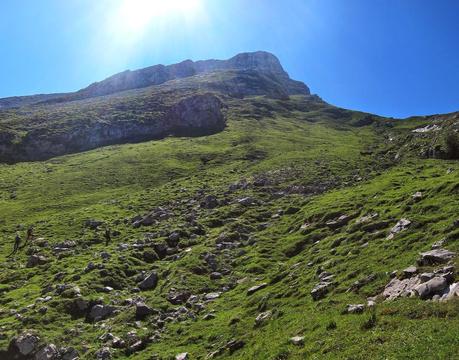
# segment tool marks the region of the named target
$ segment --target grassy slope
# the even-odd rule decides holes
[[[0,167],[0,230],[4,235],[0,247],[0,259],[4,265],[0,280],[0,332],[5,335],[0,345],[5,348],[10,337],[26,328],[39,330],[42,337],[57,344],[88,348],[87,359],[103,345],[97,338],[107,330],[67,315],[64,310],[65,296],[54,296],[45,316],[32,309],[22,313],[26,320],[19,322],[9,310],[25,308],[41,296],[41,289],[48,283],[67,283],[78,285],[86,299],[104,297],[106,303],[132,297],[129,290],[136,281],[123,275],[124,266],[136,271],[157,269],[161,275],[159,288],[141,294],[152,307],[174,308],[164,298],[171,287],[189,289],[194,293],[220,289],[224,285],[245,279],[208,306],[198,319],[168,324],[160,342],[150,344],[147,349],[130,357],[149,360],[154,352],[165,358],[186,350],[193,358],[201,357],[223,346],[232,338],[244,340],[247,346],[231,355],[226,350],[221,357],[271,359],[320,358],[453,358],[458,355],[459,303],[437,304],[410,299],[377,305],[375,325],[369,329],[362,327],[372,314],[340,315],[347,303],[364,303],[367,296],[377,294],[389,280],[388,272],[414,264],[419,251],[429,249],[432,243],[446,236],[449,240],[448,249],[459,251],[456,240],[459,235],[450,225],[456,216],[459,166],[455,162],[407,159],[401,166],[385,169],[382,154],[376,150],[384,145],[371,126],[358,128],[334,122],[321,123],[329,115],[321,110],[285,113],[274,110],[275,117],[251,118],[252,105],[261,102],[276,109],[276,101],[257,98],[230,103],[228,129],[219,134],[203,138],[173,138],[141,144],[114,146],[43,162]],[[159,261],[149,264],[139,260],[135,250],[121,253],[116,249],[118,243],[134,243],[156,228],[134,229],[121,221],[175,200],[189,200],[203,187],[207,193],[231,200],[250,195],[263,201],[262,205],[245,209],[231,203],[213,210],[198,210],[198,220],[204,225],[209,218],[221,218],[226,224],[216,228],[206,227],[207,234],[189,242],[192,251],[181,253],[178,261]],[[73,256],[56,259],[46,249],[41,251],[53,260],[49,265],[31,269],[24,268],[27,256],[24,252],[7,261],[16,225],[36,224],[36,232],[52,244],[73,238],[79,244]],[[236,227],[243,224],[257,241],[254,245],[219,254],[219,261],[232,271],[221,281],[210,281],[208,275],[197,275],[191,270],[202,263],[200,254],[214,250],[217,236]],[[121,233],[107,249],[113,256],[106,266],[113,282],[122,284],[122,290],[108,295],[97,291],[97,287],[107,284],[96,272],[81,274],[89,260],[100,264],[101,234],[83,227],[83,220],[91,218],[104,220]],[[276,180],[275,190],[281,190],[292,184],[317,185],[333,181],[339,188],[317,196],[289,195],[275,200],[263,186],[225,195],[229,184],[259,174]],[[390,224],[379,233],[368,233],[351,224],[333,231],[323,224],[338,214],[364,215],[374,211],[379,213],[378,221],[388,220]],[[123,336],[134,328],[141,335],[150,333],[155,326],[147,320],[136,326],[132,308],[104,322],[113,334]],[[318,281],[315,275],[318,265],[335,275],[337,285],[324,300],[314,303],[308,293]],[[189,207],[178,203],[173,206],[176,216],[158,226],[168,231],[184,226]],[[388,229],[402,217],[410,218],[415,224],[391,241],[384,240]],[[345,291],[353,282],[373,273],[377,277],[357,293]],[[255,317],[264,310],[273,310],[274,318],[262,327],[254,327]],[[249,286],[266,281],[270,286],[251,296],[245,295]],[[287,340],[294,335],[305,335],[305,347],[291,346]],[[278,210],[296,206],[301,210],[294,214],[271,218]],[[411,195],[421,189],[425,199],[415,204],[410,203]],[[216,318],[208,321],[200,320],[209,310],[215,310]],[[299,244],[304,249],[292,257],[290,250]],[[54,274],[65,271],[64,280],[54,281]],[[298,229],[306,220],[312,225],[305,231]],[[372,155],[362,155],[361,150],[376,148]],[[260,231],[256,225],[267,222],[271,225]],[[125,355],[118,350],[114,355],[122,359]],[[82,275],[80,280],[71,279],[74,274]],[[337,329],[328,329],[333,321]],[[447,175],[448,167],[456,170]]]

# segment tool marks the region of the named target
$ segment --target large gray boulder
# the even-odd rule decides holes
[[[36,335],[30,332],[25,332],[17,337],[14,341],[14,345],[18,350],[20,354],[25,356],[30,355],[37,351],[40,342],[40,338]]]
[[[60,359],[59,352],[57,348],[54,344],[48,344],[39,351],[37,353],[35,356],[35,360],[56,360]]]
[[[97,304],[92,307],[88,315],[89,320],[94,321],[99,321],[108,317],[112,314],[115,309],[111,306],[101,304]]]
[[[151,290],[155,288],[156,288],[158,281],[158,276],[156,272],[153,272],[150,274],[142,281],[140,283],[138,286],[141,290]]]
[[[443,291],[448,288],[448,283],[445,278],[441,276],[437,276],[428,281],[417,286],[415,290],[421,299],[427,299],[432,297],[435,295],[442,295]]]
[[[425,252],[420,254],[420,258],[418,259],[418,263],[420,266],[433,265],[443,263],[445,263],[452,259],[455,255],[455,253],[451,251],[442,248],[438,248],[433,250]]]

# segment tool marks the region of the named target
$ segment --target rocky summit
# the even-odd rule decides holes
[[[73,93],[40,95],[0,99],[0,316],[0,360],[163,359],[453,359],[459,357],[459,278],[458,272],[459,234],[459,113],[395,119],[335,107],[312,94],[304,83],[292,80],[274,55],[266,52],[242,53],[228,60],[185,61],[177,64],[123,72]]]

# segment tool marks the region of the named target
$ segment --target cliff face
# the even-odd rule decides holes
[[[75,123],[68,129],[64,129],[60,126],[40,127],[27,132],[21,139],[10,132],[0,132],[0,159],[5,162],[32,161],[42,160],[69,153],[74,153],[113,144],[132,142],[138,142],[161,138],[170,135],[180,135],[195,136],[208,135],[223,130],[226,123],[222,110],[224,105],[220,99],[212,94],[202,94],[184,98],[168,108],[162,115],[158,115],[145,120],[135,118],[128,121],[122,120],[108,122],[104,121],[90,123],[82,122]]]

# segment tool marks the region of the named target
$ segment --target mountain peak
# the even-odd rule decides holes
[[[194,61],[188,59],[175,64],[165,65],[160,64],[136,70],[127,70],[111,76],[99,82],[94,83],[74,93],[52,94],[19,97],[0,99],[0,108],[8,108],[41,103],[59,103],[108,95],[128,90],[144,88],[151,86],[160,85],[168,81],[192,77],[192,76],[220,71],[255,72],[261,76],[269,78],[278,90],[284,94],[289,95],[299,94],[304,95],[310,95],[309,89],[303,82],[292,80],[282,66],[279,60],[274,54],[264,51],[240,53],[226,60],[218,60],[214,59]]]
[[[248,52],[238,54],[227,60],[201,60],[195,62],[189,59],[176,64],[166,65],[156,65],[141,69],[119,73],[99,82],[94,83],[87,87],[77,92],[82,98],[106,95],[121,91],[161,84],[168,81],[193,76],[199,74],[225,70],[235,70],[239,71],[252,70],[268,74],[274,77],[286,87],[286,92],[290,94],[300,94],[309,95],[310,91],[305,84],[292,80],[284,69],[276,56],[268,52],[262,51]]]

